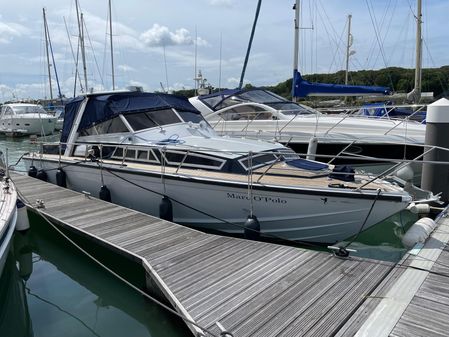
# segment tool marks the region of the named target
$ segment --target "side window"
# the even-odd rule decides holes
[[[165,109],[167,110],[152,111],[142,112],[125,115],[127,120],[133,129],[133,130],[137,131],[149,128],[151,128],[168,124],[172,124],[182,122],[172,109]]]
[[[129,131],[125,125],[121,120],[119,116],[117,116],[112,119],[98,124],[87,129],[81,130],[79,135],[84,136],[106,134],[118,133],[127,132]]]
[[[267,112],[262,108],[256,106],[247,105],[243,106],[236,107],[226,111],[220,115],[223,119],[228,120],[254,120],[254,119],[258,120],[271,119],[271,113]]]
[[[7,106],[5,110],[5,115],[13,115],[13,111],[11,107]]]

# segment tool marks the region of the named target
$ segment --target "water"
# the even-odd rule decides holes
[[[190,332],[180,319],[156,305],[119,280],[92,261],[68,243],[49,225],[41,218],[31,215],[31,229],[25,233],[15,233],[13,245],[0,282],[0,335],[4,337],[41,336],[49,337],[56,336],[166,336],[191,336]],[[135,283],[143,283],[143,268],[128,261],[126,273]],[[110,253],[108,258],[115,263],[117,258]]]
[[[31,216],[31,229],[27,234],[16,233],[12,249],[0,283],[0,337],[46,336],[190,336],[190,332],[181,320],[143,297],[94,263],[63,239],[43,220],[36,216]],[[398,261],[406,251],[401,242],[401,237],[406,230],[417,218],[409,212],[403,211],[362,233],[348,247],[358,251],[353,255],[390,261]],[[99,247],[90,247],[106,263],[111,262],[138,286],[144,286],[144,277],[142,268]],[[0,138],[0,150],[9,149],[9,161],[11,165],[25,152],[37,150],[38,146],[27,139],[17,139]],[[15,167],[19,171],[26,170],[21,162]],[[80,242],[87,248],[90,243]]]

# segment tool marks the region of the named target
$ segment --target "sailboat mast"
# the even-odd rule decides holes
[[[84,26],[83,13],[79,13],[79,5],[78,0],[75,0],[75,5],[77,17],[79,36],[79,43],[81,51],[83,66],[84,74],[85,90],[87,91],[88,86],[87,81],[87,71],[85,55],[84,38]]]
[[[422,0],[417,0],[417,15],[416,19],[417,23],[416,38],[416,54],[415,77],[415,82],[414,89],[416,94],[414,103],[417,103],[419,101],[421,94],[421,83],[422,69],[421,71],[422,63],[422,32],[421,28],[422,22]]]
[[[114,65],[113,48],[112,21],[111,1],[112,0],[109,0],[109,17],[110,43],[111,60],[112,78],[112,90],[115,90],[115,82]]]
[[[85,53],[84,34],[84,18],[83,13],[80,14],[81,34],[81,41],[80,39],[81,45],[81,52],[83,65],[84,77],[85,87],[87,91],[88,86],[87,79],[87,70]]]
[[[299,20],[300,0],[296,0],[294,7],[295,12],[294,29],[294,46],[293,65],[293,75],[298,71],[299,53]],[[296,98],[297,97],[293,96],[292,101],[296,102]],[[294,75],[293,77],[293,82],[294,80]]]
[[[51,73],[50,66],[51,68],[50,60],[49,49],[48,32],[48,28],[46,18],[46,12],[44,7],[43,9],[43,14],[44,28],[46,52],[47,63],[48,77],[50,94],[50,98],[51,102],[53,100],[52,85],[51,77]]]
[[[348,25],[347,38],[346,57],[346,61],[345,80],[345,85],[349,84],[348,83],[349,62],[350,54],[350,48],[352,44],[351,28],[351,24],[352,16],[350,13],[348,16]]]

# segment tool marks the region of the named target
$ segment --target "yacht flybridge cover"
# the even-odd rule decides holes
[[[70,133],[75,117],[84,99],[88,99],[78,130],[82,130],[110,119],[120,114],[128,114],[146,111],[153,111],[173,108],[182,111],[186,111],[201,114],[198,110],[191,105],[187,98],[173,95],[158,93],[130,92],[116,92],[118,93],[98,94],[76,97],[65,105],[65,115],[63,128],[61,136],[61,142],[66,142]]]
[[[366,86],[340,85],[338,84],[314,83],[304,80],[299,72],[295,70],[294,75],[292,93],[292,97],[321,96],[351,96],[374,95],[391,95],[391,91],[388,87]]]

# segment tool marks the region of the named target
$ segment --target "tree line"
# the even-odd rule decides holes
[[[415,76],[414,69],[409,69],[397,67],[390,67],[378,70],[369,70],[353,71],[349,72],[349,84],[358,85],[382,86],[389,87],[394,93],[405,93],[409,92],[413,89]],[[449,95],[449,66],[443,66],[439,68],[426,68],[422,70],[422,92],[433,92],[435,98],[438,98]],[[317,82],[335,84],[344,84],[345,74],[343,70],[335,73],[327,74],[315,74],[303,75],[303,78],[311,82]],[[290,99],[291,95],[292,77],[283,82],[270,86],[263,86],[266,88],[286,98]],[[188,97],[193,97],[195,93],[192,88],[191,90],[181,90],[174,92],[176,94]],[[245,87],[252,87],[250,83]]]

